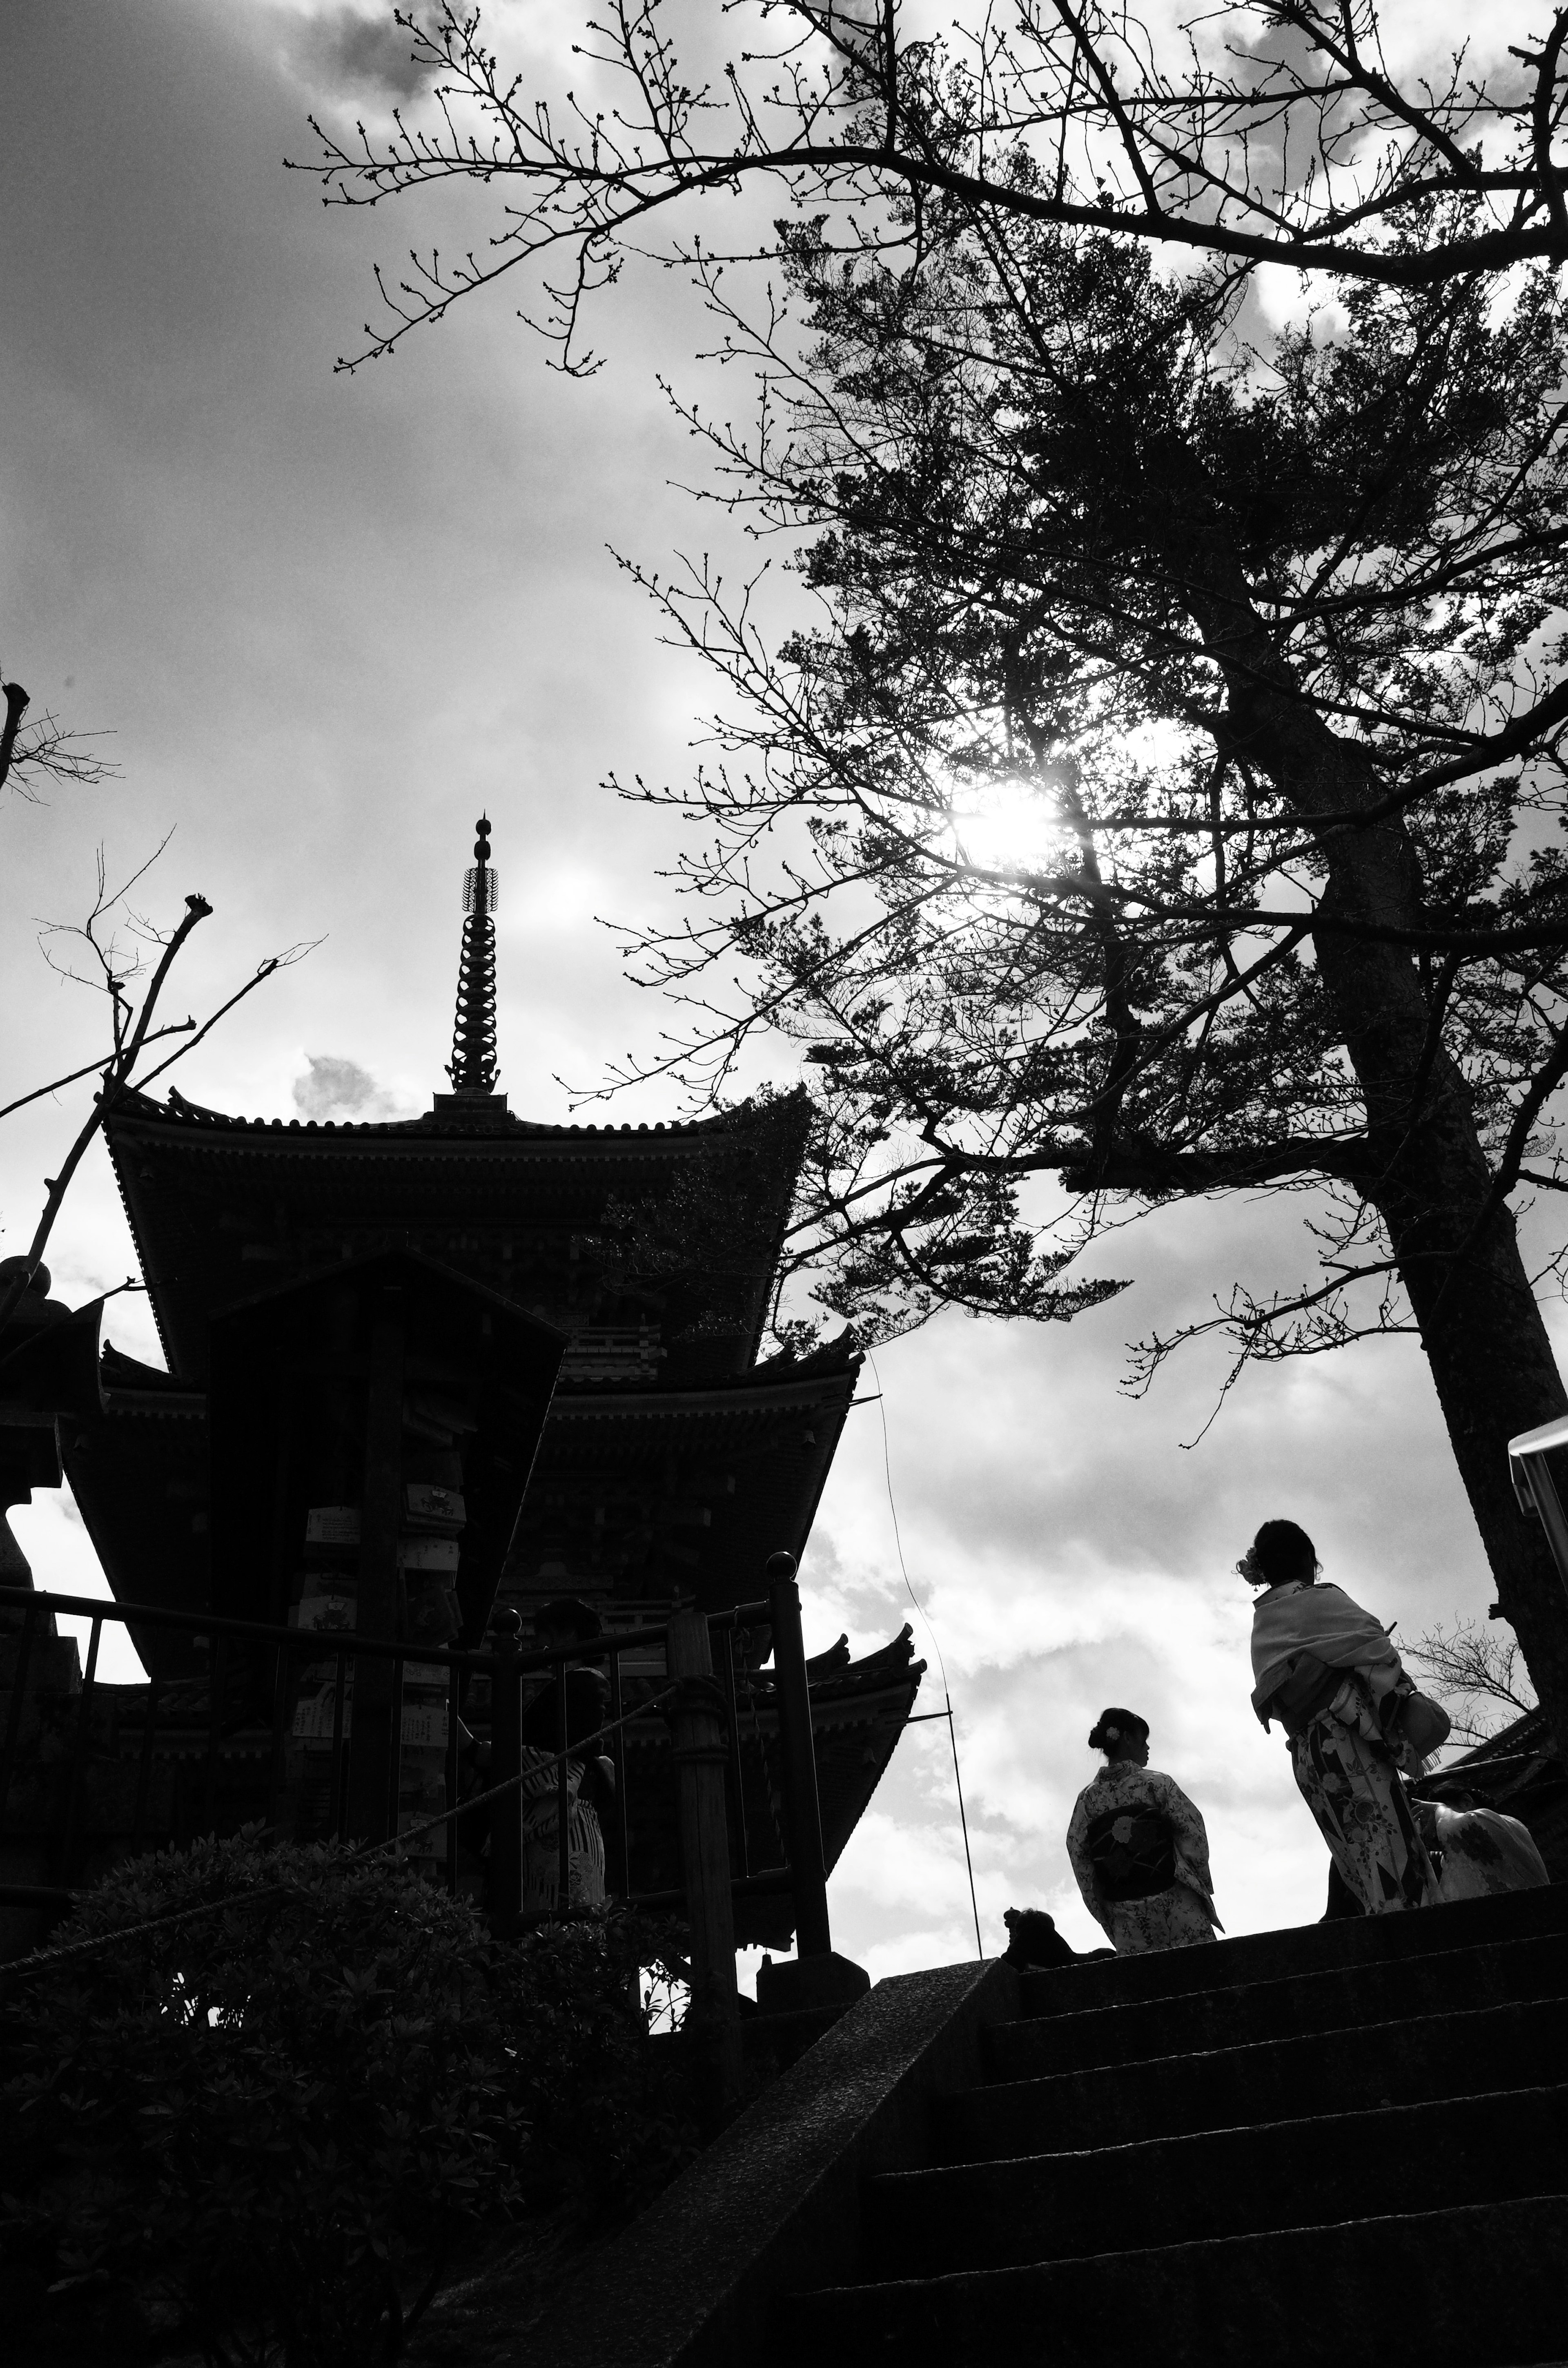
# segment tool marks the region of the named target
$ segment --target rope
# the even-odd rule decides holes
[[[542,1762],[536,1761],[502,1782],[353,1855],[347,1862],[350,1870],[367,1863],[386,1852],[405,1850],[414,1838],[498,1799],[572,1757],[580,1756],[586,1746],[651,1713],[678,1691],[678,1682]],[[74,1958],[134,1938],[174,1928],[201,1917],[287,1896],[294,1886],[277,1882],[239,1896],[233,1895],[75,1941],[62,1944],[0,1965],[1,1976]]]
[[[884,1394],[873,1356],[867,1358],[878,1384],[880,1416],[884,1454],[884,1472],[896,1549],[905,1588],[935,1646],[944,1689],[945,1712],[930,1714],[947,1719],[955,1775],[955,1783],[978,1952],[983,1963],[985,1957],[979,1916],[950,1693],[940,1644],[930,1618],[916,1598],[907,1572],[891,1474],[891,1460]]]

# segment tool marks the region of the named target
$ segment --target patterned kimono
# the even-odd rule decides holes
[[[559,1770],[547,1755],[524,1745],[520,1755],[525,1774],[520,1801],[522,1830],[522,1912],[527,1915],[549,1914],[559,1906]],[[578,1798],[584,1772],[581,1764],[569,1761],[568,1904],[573,1907],[603,1905],[606,1896],[606,1861],[603,1836],[595,1807]]]
[[[1167,1774],[1120,1761],[1104,1767],[1076,1800],[1067,1833],[1067,1852],[1085,1906],[1106,1932],[1119,1955],[1212,1941],[1218,1918],[1212,1902],[1206,1828],[1200,1812]],[[1090,1849],[1090,1826],[1113,1811],[1153,1813],[1167,1821],[1173,1839],[1176,1882],[1166,1888],[1143,1898],[1111,1899],[1104,1896]]]
[[[1441,1803],[1426,1804],[1418,1814],[1424,1837],[1434,1842],[1441,1862],[1440,1896],[1445,1902],[1541,1886],[1550,1883],[1551,1875],[1530,1832],[1521,1821],[1485,1806],[1460,1812]]]
[[[563,1734],[554,1682],[540,1685],[523,1712],[521,1764],[525,1773],[520,1800],[522,1828],[522,1911],[527,1915],[552,1914],[560,1905],[559,1806],[559,1752],[591,1737],[608,1714],[608,1681],[597,1669],[568,1667],[565,1675],[566,1717]],[[568,1907],[604,1905],[606,1895],[606,1856],[603,1834],[595,1805],[580,1796],[588,1773],[584,1758],[568,1759]]]
[[[1378,1705],[1392,1692],[1409,1687],[1389,1633],[1336,1587],[1292,1582],[1268,1589],[1254,1608],[1255,1707],[1267,1727],[1273,1693],[1300,1653],[1308,1651],[1331,1669],[1346,1672],[1332,1698],[1289,1743],[1296,1782],[1316,1820],[1341,1875],[1368,1915],[1400,1912],[1436,1903],[1439,1883],[1399,1776],[1402,1768],[1417,1774],[1421,1764],[1407,1746],[1390,1736],[1378,1714]]]

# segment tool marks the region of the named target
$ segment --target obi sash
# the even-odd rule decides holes
[[[1176,1880],[1174,1837],[1168,1818],[1150,1806],[1110,1808],[1088,1820],[1087,1849],[1102,1896],[1112,1902],[1150,1897],[1171,1887]]]

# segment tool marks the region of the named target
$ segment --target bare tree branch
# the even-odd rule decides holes
[[[1457,1619],[1446,1630],[1441,1624],[1402,1647],[1402,1656],[1408,1667],[1423,1677],[1450,1713],[1455,1739],[1472,1748],[1537,1706],[1537,1695],[1525,1668],[1517,1639],[1509,1633]],[[1487,1715],[1494,1705],[1504,1715]]]
[[[553,86],[528,86],[486,46],[479,10],[440,0],[429,12],[393,12],[430,86],[429,101],[382,142],[313,126],[320,154],[293,166],[320,176],[328,202],[362,206],[467,179],[494,189],[500,202],[487,253],[410,255],[408,279],[377,278],[388,319],[342,368],[380,354],[519,268],[533,270],[547,307],[534,323],[558,347],[560,368],[585,374],[598,365],[581,339],[583,304],[653,239],[662,261],[691,252],[676,225],[693,206],[712,210],[756,182],[773,188],[793,215],[835,211],[852,243],[914,237],[928,206],[957,206],[1031,227],[1100,233],[1175,248],[1236,272],[1265,263],[1410,290],[1568,256],[1568,208],[1550,139],[1562,109],[1564,10],[1554,10],[1544,43],[1478,75],[1462,54],[1393,76],[1384,69],[1377,0],[1230,0],[1166,31],[1101,0],[976,13],[937,39],[903,35],[892,6],[860,16],[809,0],[756,0],[676,32],[661,0],[614,0],[561,60]],[[1397,235],[1417,211],[1448,206],[1437,230],[1419,243]],[[770,253],[743,228],[734,260]]]
[[[89,946],[99,972],[98,985],[109,1001],[111,1048],[107,1061],[94,1062],[13,1102],[1,1115],[100,1069],[102,1083],[55,1176],[45,1179],[45,1200],[28,1249],[0,1292],[0,1333],[4,1330],[37,1273],[72,1179],[106,1119],[129,1097],[139,1092],[204,1040],[217,1022],[277,971],[302,958],[312,947],[301,943],[263,961],[253,974],[199,1026],[192,1019],[153,1026],[156,1010],[170,974],[191,933],[213,910],[200,894],[187,895],[184,916],[167,939],[155,939],[160,951],[139,1004],[131,1003],[124,984],[140,964],[126,965],[110,939],[107,944],[98,932],[107,916],[119,906],[168,842],[168,838],[112,895],[108,890],[102,849],[97,858],[97,893],[86,920],[72,931]],[[138,1076],[137,1064],[149,1048],[173,1035],[184,1040],[175,1051]],[[131,916],[138,934],[156,938],[150,926]]]
[[[118,777],[119,767],[93,751],[86,744],[103,736],[100,733],[85,734],[62,728],[52,712],[47,712],[24,734],[21,721],[30,702],[28,692],[15,682],[2,685],[6,711],[0,730],[0,790],[7,784],[26,798],[36,798],[35,781],[41,778],[79,786],[93,786]]]

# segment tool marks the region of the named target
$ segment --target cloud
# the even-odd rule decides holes
[[[372,1074],[347,1056],[306,1054],[307,1073],[294,1080],[291,1096],[301,1117],[317,1121],[370,1121],[392,1118],[404,1114],[395,1092],[381,1084]]]
[[[1105,1703],[1126,1701],[1152,1722],[1155,1757],[1205,1815],[1221,1917],[1233,1932],[1313,1920],[1323,1913],[1327,1859],[1277,1731],[1266,1736],[1250,1710],[1250,1597],[1231,1565],[1265,1513],[1288,1508],[1309,1527],[1332,1574],[1409,1636],[1454,1610],[1483,1612],[1491,1583],[1450,1460],[1443,1457],[1430,1382],[1413,1341],[1387,1341],[1331,1360],[1252,1373],[1196,1452],[1181,1452],[1207,1412],[1211,1372],[1175,1368],[1142,1402],[1118,1394],[1120,1338],[1172,1315],[1219,1262],[1293,1256],[1298,1209],[1288,1207],[1151,1230],[1129,1303],[1068,1326],[1038,1329],[948,1318],[876,1355],[882,1402],[851,1417],[801,1569],[809,1650],[846,1628],[857,1654],[886,1642],[908,1618],[929,1667],[918,1708],[941,1709],[942,1684],[929,1626],[910,1606],[894,1537],[881,1419],[908,1575],[940,1639],[952,1691],[981,1919],[988,1952],[1002,1947],[1006,1905],[1045,1907],[1076,1948],[1101,1942],[1068,1870],[1062,1840],[1074,1797],[1098,1764],[1085,1736]],[[880,1972],[973,1955],[974,1940],[950,1752],[943,1725],[931,1723],[904,1737],[829,1887],[836,1946]]]
[[[402,103],[419,96],[430,82],[430,69],[413,62],[410,35],[392,20],[390,10],[369,17],[348,5],[301,20],[288,41],[288,62],[296,74],[325,97],[348,98],[362,95]]]
[[[123,784],[7,816],[6,913],[23,919],[90,890],[99,839],[142,853],[169,827],[219,917],[191,941],[178,1008],[210,1009],[264,954],[298,936],[325,942],[236,1010],[176,1074],[193,1099],[245,1114],[366,1120],[412,1114],[443,1086],[472,817],[488,809],[508,888],[499,944],[500,1051],[512,1109],[532,1119],[572,1115],[555,1078],[593,1079],[616,1053],[653,1051],[668,1008],[632,993],[594,912],[676,918],[668,817],[608,800],[596,786],[611,771],[681,780],[710,685],[671,656],[604,543],[657,560],[689,539],[687,446],[657,398],[654,371],[686,381],[707,328],[663,273],[622,283],[608,370],[582,385],[546,371],[506,299],[468,309],[379,370],[335,378],[330,365],[365,314],[371,264],[438,233],[429,218],[323,209],[319,186],[276,162],[309,147],[304,105],[407,92],[406,39],[361,8],[297,0],[75,0],[70,8],[16,10],[20,47],[0,96],[8,303],[0,378],[10,470],[0,564],[0,639],[22,680],[76,679],[76,712],[119,733]],[[1196,1452],[1225,1360],[1199,1342],[1138,1403],[1118,1394],[1125,1341],[1204,1315],[1235,1275],[1260,1292],[1313,1273],[1300,1201],[1166,1210],[1108,1246],[1102,1269],[1136,1276],[1128,1297],[1076,1322],[1037,1329],[947,1319],[877,1355],[884,1402],[850,1417],[801,1569],[810,1649],[846,1630],[858,1655],[914,1622],[926,1711],[943,1702],[932,1636],[905,1593],[893,1533],[881,1415],[909,1576],[947,1654],[985,1946],[1008,1903],[1049,1907],[1077,1947],[1097,1943],[1062,1848],[1073,1800],[1096,1766],[1084,1738],[1105,1702],[1127,1700],[1154,1725],[1156,1753],[1209,1818],[1221,1913],[1236,1931],[1321,1914],[1327,1860],[1282,1748],[1251,1714],[1247,1594],[1231,1566],[1265,1514],[1301,1520],[1333,1576],[1408,1636],[1456,1613],[1483,1619],[1494,1591],[1419,1348],[1401,1339],[1246,1376]],[[974,1938],[948,1731],[934,1722],[905,1736],[830,1886],[835,1944],[879,1974],[972,1955]],[[42,973],[28,929],[0,930],[0,998],[22,1019],[0,1043],[0,1102],[97,1054],[97,1003]],[[76,1304],[134,1268],[124,1207],[102,1146],[85,1159],[49,1250],[58,1295]],[[89,1100],[88,1081],[13,1117],[0,1138],[0,1190],[19,1230]],[[105,1587],[65,1497],[40,1494],[15,1520],[40,1583],[92,1595]],[[535,55],[574,37],[574,0],[525,0],[515,21]],[[112,1303],[117,1344],[161,1359],[144,1297]],[[587,1119],[667,1119],[675,1103],[653,1091]],[[713,515],[700,539],[733,573],[744,567]],[[358,1056],[301,1049],[335,1032]],[[1524,1223],[1545,1264],[1545,1214]]]

